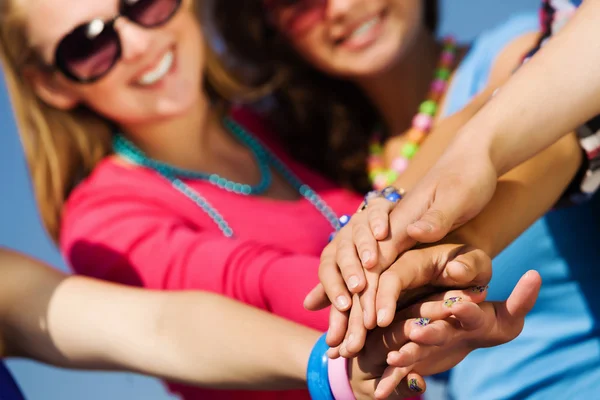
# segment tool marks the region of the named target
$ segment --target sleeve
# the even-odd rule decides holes
[[[205,290],[223,295],[265,310],[315,329],[326,330],[328,325],[328,311],[310,312],[303,308],[303,299],[318,281],[318,257],[291,253],[268,245],[247,240],[226,238],[217,231],[199,228],[173,215],[155,199],[97,193],[69,204],[63,222],[61,241],[62,250],[76,272],[101,279],[160,290]]]

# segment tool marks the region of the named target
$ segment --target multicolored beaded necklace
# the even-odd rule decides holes
[[[455,64],[457,46],[454,37],[446,37],[443,42],[443,49],[427,99],[421,103],[419,110],[412,122],[412,126],[407,135],[407,140],[400,150],[400,155],[392,161],[390,168],[386,168],[383,156],[383,147],[381,143],[381,131],[377,130],[373,136],[370,145],[370,155],[368,161],[368,174],[374,189],[381,190],[393,184],[406,169],[410,161],[415,155],[433,126],[433,121],[439,107],[439,101],[446,91],[451,74],[451,70]]]
[[[226,237],[233,237],[234,231],[224,218],[209,201],[196,191],[188,186],[182,179],[204,180],[213,185],[227,191],[242,195],[260,195],[267,191],[272,182],[271,167],[282,175],[294,189],[295,189],[317,209],[328,221],[337,232],[341,227],[338,217],[329,205],[311,188],[300,180],[276,155],[242,127],[231,119],[226,118],[223,123],[226,128],[242,143],[250,149],[256,159],[261,175],[261,179],[258,185],[251,185],[234,182],[215,174],[210,174],[182,169],[150,158],[121,134],[114,135],[113,142],[113,148],[114,152],[133,163],[152,169],[171,182],[172,186],[191,200],[211,218]]]

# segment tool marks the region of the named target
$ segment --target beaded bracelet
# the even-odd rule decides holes
[[[365,196],[363,201],[359,207],[357,211],[358,212],[365,210],[368,206],[368,202],[376,198],[384,198],[393,203],[397,203],[404,197],[406,193],[404,189],[397,189],[393,186],[389,186],[381,190],[375,190],[368,192]]]
[[[310,395],[312,400],[335,400],[329,383],[328,366],[329,358],[327,355],[327,351],[329,348],[325,340],[327,334],[323,334],[318,340],[312,350],[310,356],[307,369],[307,382]]]

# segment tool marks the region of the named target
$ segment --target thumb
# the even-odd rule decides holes
[[[415,218],[414,222],[407,227],[407,234],[419,242],[428,243],[439,241],[451,230],[467,222],[478,214],[493,196],[496,185],[496,177],[494,169],[485,168],[486,164],[469,165],[458,168],[462,164],[457,164],[456,170],[452,170],[453,161],[448,161],[435,170],[430,171],[428,175],[432,176],[431,181],[423,184],[431,187],[427,207],[419,218]],[[447,169],[445,165],[451,165]]]
[[[319,283],[311,290],[305,298],[303,306],[308,310],[313,311],[317,311],[323,309],[327,307],[331,304],[328,298],[324,289],[323,285]]]
[[[432,243],[442,239],[457,225],[457,221],[463,220],[463,223],[466,222],[465,216],[465,209],[469,208],[469,204],[462,196],[459,191],[455,190],[445,191],[440,188],[436,193],[433,201],[426,211],[414,222],[407,227],[407,234],[418,242],[425,243]]]
[[[499,310],[499,318],[512,320],[525,318],[525,317],[535,305],[542,283],[541,277],[537,271],[531,270],[526,273],[519,281],[509,297],[505,303],[505,306]]]
[[[500,344],[513,340],[522,331],[526,315],[531,311],[535,304],[541,287],[542,282],[541,277],[538,272],[533,270],[527,272],[519,281],[509,297],[505,302],[495,303],[498,322],[498,332],[500,335]]]

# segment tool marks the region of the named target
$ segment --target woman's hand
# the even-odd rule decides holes
[[[375,398],[387,398],[397,392],[400,386],[406,394],[405,387],[421,383],[413,380],[417,376],[427,376],[449,370],[460,362],[474,349],[495,346],[509,342],[518,336],[523,329],[525,316],[529,313],[535,304],[541,285],[541,278],[537,272],[529,271],[520,280],[507,300],[503,302],[484,302],[479,305],[468,301],[460,300],[451,293],[443,295],[444,302],[440,303],[439,299],[440,295],[434,296],[424,302],[399,312],[398,321],[387,328],[375,330],[369,337],[365,349],[358,359],[368,363],[373,359],[364,359],[382,348],[392,348],[406,340],[411,340],[400,347],[398,351],[390,351],[386,360],[389,365],[381,378],[375,393]],[[433,322],[423,326],[414,323],[407,328],[406,317],[430,318]]]
[[[393,321],[398,301],[400,306],[409,305],[429,294],[441,291],[441,288],[466,288],[478,286],[486,286],[490,281],[492,272],[490,259],[484,252],[461,244],[445,243],[414,249],[403,254],[375,283],[376,295],[369,299],[376,316],[376,324],[383,328]],[[334,348],[346,341],[347,356],[356,354],[362,349],[367,328],[364,323],[363,306],[354,300],[350,312],[341,312],[335,307],[331,307],[330,322],[327,343]]]

